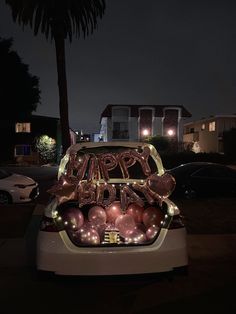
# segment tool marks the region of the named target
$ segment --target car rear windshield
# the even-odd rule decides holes
[[[77,154],[77,158],[81,157],[85,154],[96,155],[109,153],[116,154],[129,150],[134,150],[134,148],[115,146],[106,146],[104,147],[85,148],[80,150],[79,150]],[[129,178],[132,179],[145,179],[146,177],[139,162],[136,162],[133,166],[129,167],[128,172],[129,170]],[[122,170],[118,164],[114,169],[109,171],[109,177],[112,179],[119,178],[123,178]],[[150,155],[148,160],[148,164],[150,168],[152,173],[153,173],[157,172],[157,168],[156,164],[154,160]],[[88,174],[89,168],[89,162],[87,167],[84,179],[86,179]]]

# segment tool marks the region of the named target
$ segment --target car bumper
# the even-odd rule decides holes
[[[59,275],[79,275],[83,276],[112,275],[141,274],[169,272],[179,267],[187,266],[188,262],[186,239],[186,230],[184,228],[170,230],[162,229],[157,240],[152,245],[121,247],[85,247],[76,247],[69,239],[65,231],[54,233],[39,231],[37,242],[37,269],[40,270],[53,272]]]

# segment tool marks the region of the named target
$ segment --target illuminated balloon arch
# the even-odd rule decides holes
[[[62,203],[72,199],[78,201],[79,208],[89,204],[96,204],[104,207],[108,206],[117,200],[117,189],[119,189],[120,202],[122,211],[125,212],[129,205],[134,203],[141,207],[144,207],[144,200],[151,205],[155,203],[162,204],[163,200],[167,199],[171,194],[175,187],[175,179],[169,174],[165,172],[159,155],[154,147],[148,144],[142,144],[141,149],[132,149],[128,147],[124,151],[117,153],[101,153],[97,154],[91,153],[80,154],[76,149],[76,145],[71,147],[61,162],[59,169],[59,175],[58,182],[48,191],[57,197],[58,203]],[[145,180],[130,178],[129,169],[137,163],[140,165],[143,173],[146,178]],[[121,168],[122,178],[113,179],[109,177],[109,173],[117,167]],[[156,165],[156,172],[152,173],[149,163],[151,155]]]

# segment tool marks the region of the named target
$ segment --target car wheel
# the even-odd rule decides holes
[[[4,191],[0,191],[0,204],[8,204],[12,203],[12,198],[11,198],[10,194]]]

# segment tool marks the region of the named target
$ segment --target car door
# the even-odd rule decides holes
[[[233,180],[229,169],[216,165],[208,165],[210,166],[203,167],[191,175],[191,185],[198,195],[207,196],[221,196],[229,194],[232,189],[233,184]]]

